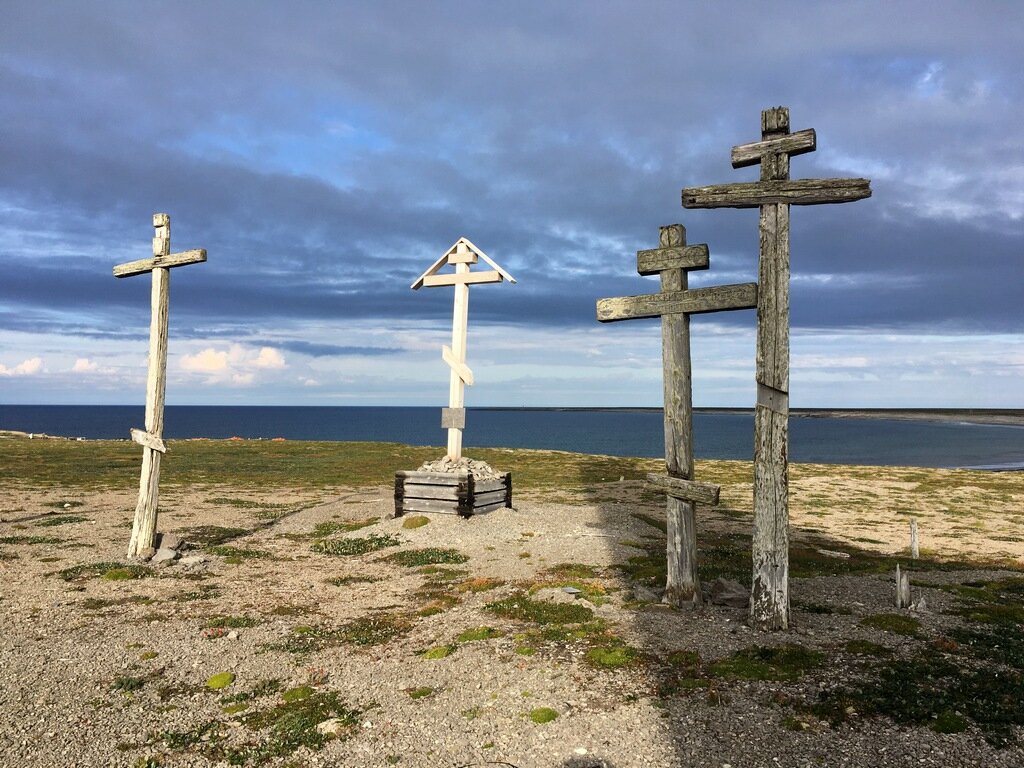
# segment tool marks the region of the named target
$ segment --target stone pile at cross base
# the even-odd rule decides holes
[[[451,473],[470,472],[477,480],[490,479],[499,479],[503,477],[503,473],[498,472],[485,462],[469,459],[465,457],[455,460],[446,455],[440,459],[424,462],[417,470],[421,472]]]

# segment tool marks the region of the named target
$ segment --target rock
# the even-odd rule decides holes
[[[176,534],[170,533],[157,533],[155,545],[159,549],[164,549],[179,550],[183,547],[184,543],[183,539]]]
[[[156,551],[151,560],[152,564],[160,564],[165,563],[169,564],[179,557],[179,553],[175,549],[161,548]]]
[[[190,567],[201,565],[207,562],[207,557],[197,554],[181,558],[179,563],[183,566]]]
[[[646,586],[637,584],[633,588],[633,599],[637,602],[660,602],[663,594],[663,590],[656,590]]]
[[[712,604],[738,608],[745,608],[749,606],[750,595],[748,589],[736,581],[719,577],[710,584],[708,594],[708,601]]]
[[[547,588],[537,591],[533,596],[534,600],[543,601],[562,604],[575,602],[577,597],[573,594],[567,593],[558,588]]]
[[[474,460],[464,457],[454,462],[450,457],[446,456],[438,460],[425,462],[419,467],[418,471],[427,472],[450,473],[471,472],[476,479],[499,479],[504,476],[485,462]]]
[[[912,604],[910,608],[911,612],[928,612],[928,606],[926,601],[924,597],[921,597],[917,602]]]
[[[340,718],[332,718],[319,723],[316,727],[317,732],[324,735],[333,736],[339,736],[347,730],[345,723]]]
[[[570,586],[562,587],[562,591],[566,593],[574,596],[579,594],[582,592],[580,589]]]
[[[157,551],[154,547],[148,547],[139,551],[138,557],[143,560],[150,560],[153,558]]]
[[[239,634],[237,630],[233,630],[228,632],[226,636],[228,640],[239,640]]]

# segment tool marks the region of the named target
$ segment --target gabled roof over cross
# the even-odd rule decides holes
[[[422,287],[435,287],[460,284],[475,284],[500,282],[507,279],[510,283],[516,283],[515,279],[505,270],[465,237],[460,237],[439,259],[412,283],[411,287],[414,291]],[[477,264],[479,259],[491,266],[492,270],[474,272],[468,271],[460,273],[444,273],[440,271],[446,264]]]

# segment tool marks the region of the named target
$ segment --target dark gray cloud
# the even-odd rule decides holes
[[[146,325],[148,280],[113,280],[111,264],[146,255],[154,210],[171,212],[174,248],[207,247],[209,263],[174,272],[172,318],[184,336],[263,332],[283,320],[448,321],[448,291],[408,291],[409,283],[458,236],[465,234],[517,276],[520,285],[484,288],[488,298],[473,302],[474,321],[559,326],[592,324],[595,298],[656,290],[656,281],[636,277],[634,251],[655,244],[658,225],[682,220],[693,242],[709,242],[713,268],[694,284],[751,280],[756,276],[757,216],[753,211],[683,211],[678,205],[681,186],[747,180],[757,173],[729,167],[729,146],[757,138],[759,109],[780,102],[792,107],[793,128],[816,127],[819,152],[793,160],[793,176],[864,175],[873,177],[874,197],[852,205],[793,209],[793,324],[808,328],[944,328],[961,332],[1018,330],[1024,317],[1019,291],[1024,153],[1019,9],[1000,4],[889,4],[742,6],[593,3],[587,5],[440,3],[194,5],[13,3],[0,36],[0,169],[1,329],[45,329],[92,338],[120,337]],[[310,355],[370,353],[334,351],[296,339],[284,347]],[[732,313],[724,323],[752,323],[744,313]]]

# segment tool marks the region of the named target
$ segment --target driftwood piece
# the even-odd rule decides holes
[[[906,571],[901,571],[899,564],[896,565],[896,585],[895,604],[897,609],[906,609],[912,606],[910,582],[910,574]]]

